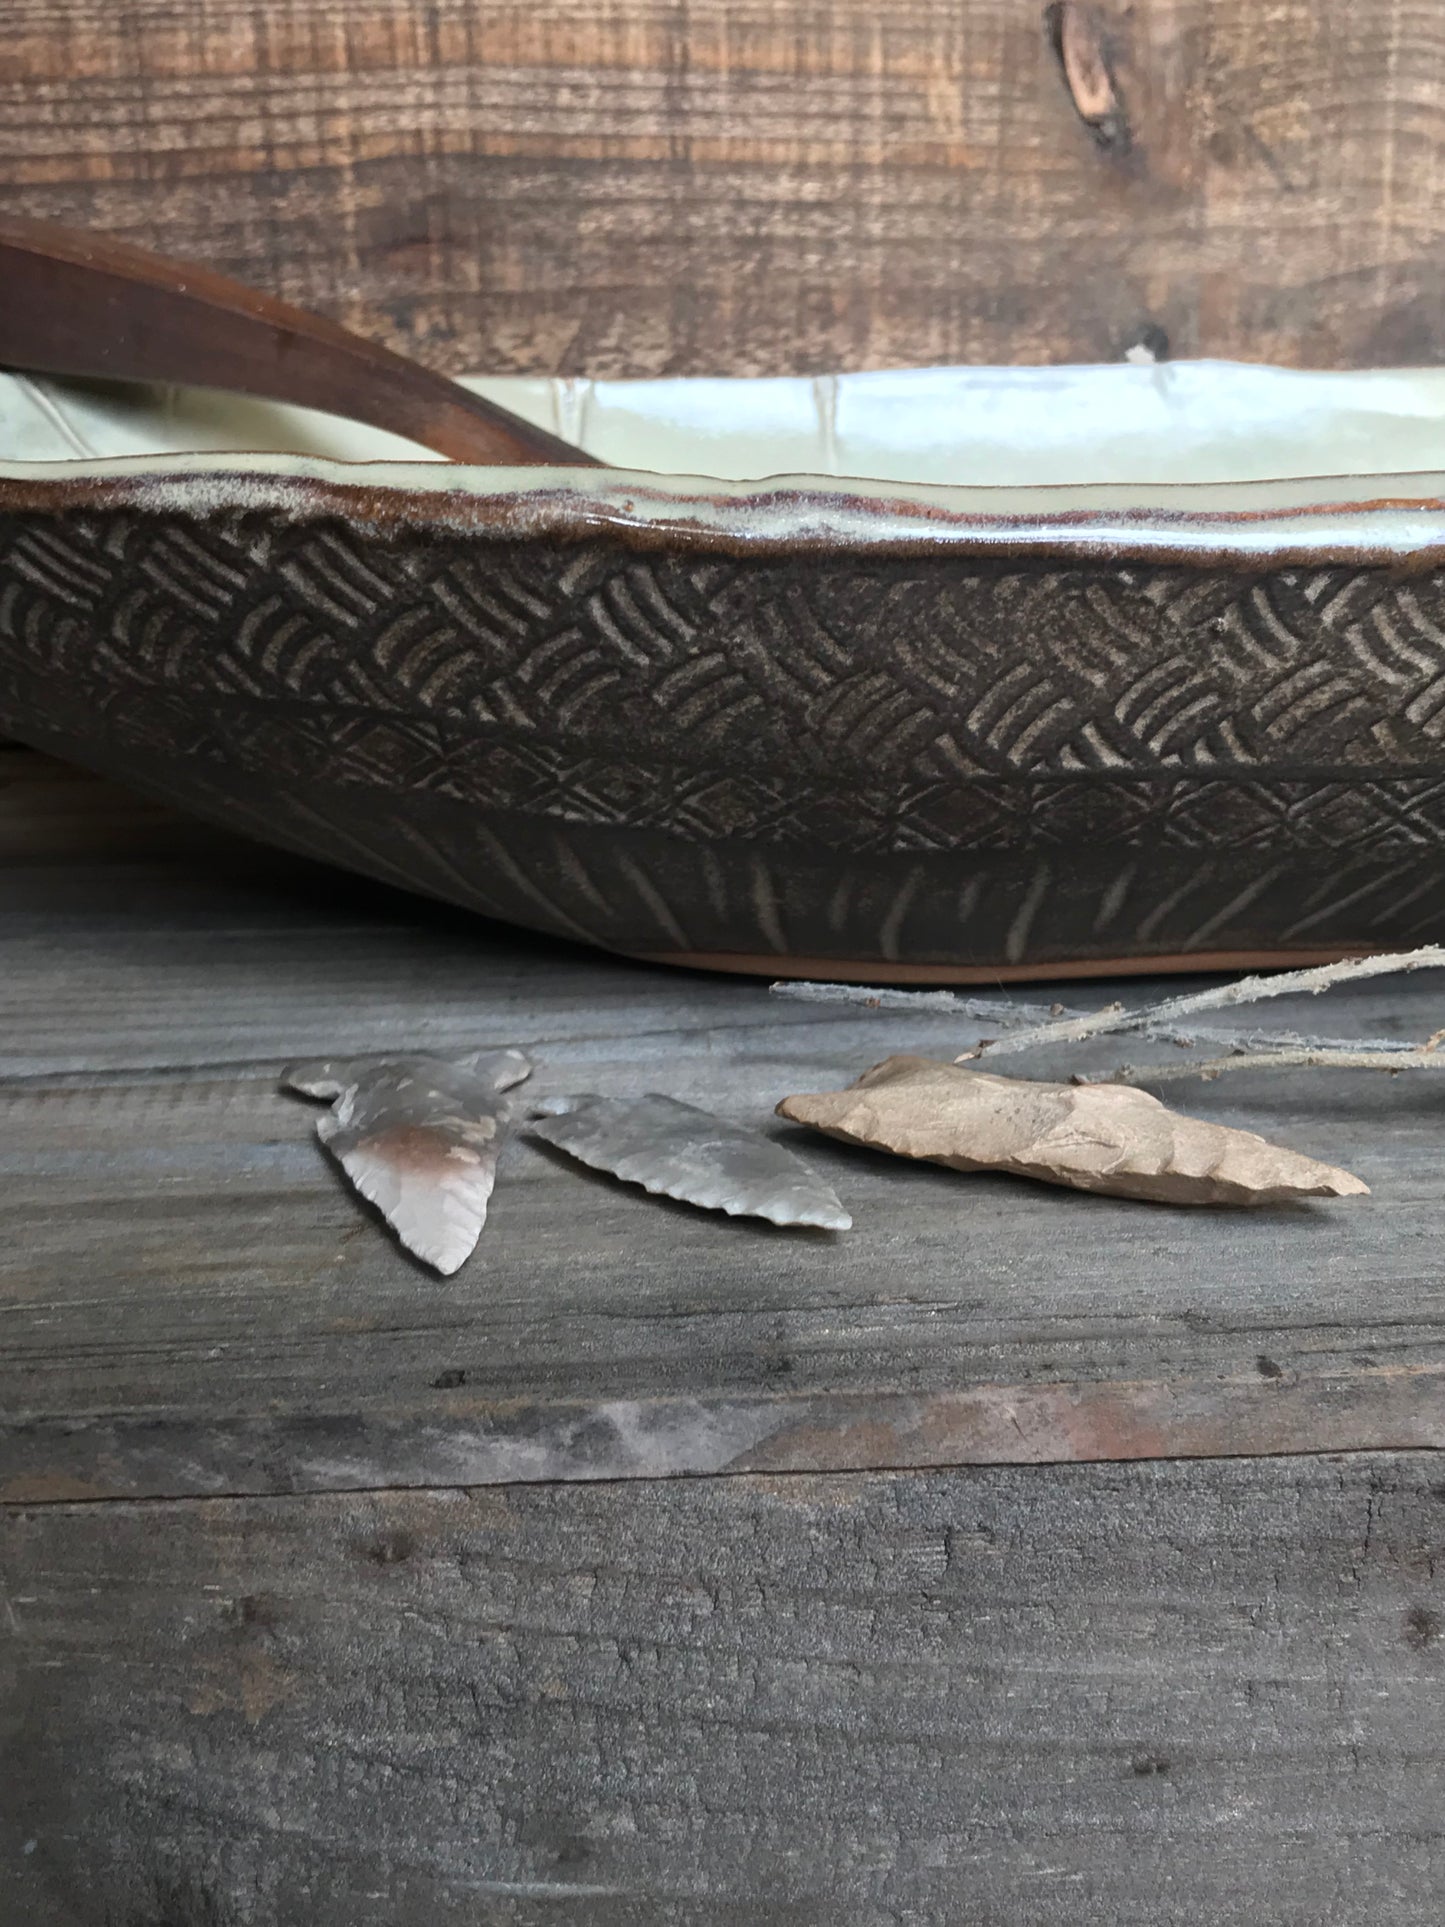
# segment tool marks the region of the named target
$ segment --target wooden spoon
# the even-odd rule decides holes
[[[481,464],[601,465],[590,455],[447,379],[325,320],[202,267],[172,262],[107,236],[0,214],[0,364],[57,375],[185,384],[234,391],[330,412],[388,430],[456,461]]]

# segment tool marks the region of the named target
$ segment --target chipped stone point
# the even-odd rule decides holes
[[[317,1122],[317,1135],[361,1196],[378,1207],[408,1251],[445,1276],[454,1273],[473,1252],[485,1222],[500,1148],[512,1107],[505,1093],[532,1073],[532,1063],[520,1050],[508,1049],[451,1060],[425,1054],[300,1063],[283,1073],[283,1085],[308,1096],[333,1100],[331,1111]]]
[[[853,1222],[834,1191],[795,1154],[755,1130],[729,1123],[702,1109],[654,1092],[637,1099],[614,1099],[590,1093],[546,1099],[536,1106],[530,1132],[588,1165],[657,1194],[730,1215],[754,1215],[780,1226],[805,1226],[842,1231]]]
[[[1010,1078],[911,1055],[895,1055],[872,1067],[846,1090],[785,1098],[777,1114],[850,1142],[967,1171],[1000,1171],[1100,1194],[1178,1205],[1262,1205],[1307,1198],[1366,1195],[1369,1188],[1353,1174],[1273,1144],[1256,1134],[1173,1112],[1146,1091],[1118,1084],[1075,1085]]]

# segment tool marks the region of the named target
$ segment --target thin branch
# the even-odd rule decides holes
[[[930,1016],[941,1010],[956,1012],[1007,1031],[1013,1027],[1032,1026],[1025,1036],[1007,1039],[1008,1050],[1053,1041],[1061,1024],[1087,1026],[1084,1036],[1102,1035],[1114,1027],[1104,1021],[1119,1012],[1131,1018],[1128,1027],[1155,1041],[1185,1048],[1203,1047],[1253,1053],[1300,1048],[1382,1053],[1407,1053],[1420,1047],[1412,1039],[1340,1039],[1288,1031],[1238,1030],[1209,1026],[1184,1028],[1156,1021],[1152,1013],[1163,1005],[1128,1014],[1118,1003],[1087,1013],[1056,1004],[1051,1006],[960,995],[949,991],[913,991],[884,987],[789,980],[770,984],[770,993],[786,1000],[811,1003],[835,1003]],[[990,1039],[957,1061],[988,1051],[996,1054],[1003,1046],[1004,1039]]]
[[[1410,952],[1375,956],[1264,977],[1251,975],[1227,984],[1131,1010],[1118,1006],[1003,1035],[990,1043],[981,1043],[960,1055],[956,1061],[965,1062],[985,1054],[996,1056],[1058,1044],[1077,1043],[1096,1036],[1129,1031],[1154,1031],[1202,1013],[1281,996],[1321,993],[1339,983],[1388,974],[1445,966],[1445,946],[1426,946]]]
[[[1187,1035],[1180,1033],[1176,1041],[1200,1048],[1222,1048],[1235,1055],[1260,1054],[1293,1050],[1348,1051],[1380,1057],[1407,1055],[1422,1048],[1435,1048],[1431,1040],[1371,1038],[1344,1038],[1287,1031],[1274,1032],[1257,1030],[1237,1031],[1208,1026]],[[1152,1030],[1141,1034],[1153,1036]]]
[[[1071,1013],[1063,1006],[964,997],[947,990],[918,991],[844,983],[785,980],[770,984],[770,994],[793,1002],[853,1004],[875,1009],[908,1010],[926,1013],[946,1010],[998,1024],[1040,1024]]]
[[[1412,1070],[1445,1070],[1445,1054],[1423,1045],[1383,1051],[1341,1045],[1235,1053],[1212,1059],[1197,1059],[1137,1066],[1123,1065],[1107,1079],[1083,1078],[1083,1082],[1104,1081],[1134,1085],[1173,1081],[1196,1076],[1211,1080],[1225,1071],[1314,1067],[1353,1070],[1385,1071],[1392,1075]]]

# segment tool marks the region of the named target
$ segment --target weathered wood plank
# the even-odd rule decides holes
[[[760,1122],[785,1091],[833,1085],[900,1045],[948,1055],[978,1032],[954,1019],[777,1002],[757,983],[651,970],[490,927],[215,836],[40,759],[12,754],[0,801],[0,1348],[0,1491],[15,1497],[295,1490],[739,1470],[1445,1445],[1445,1358],[1436,1259],[1445,1222],[1434,1080],[1243,1076],[1171,1093],[1203,1114],[1251,1125],[1365,1176],[1375,1195],[1359,1203],[1225,1216],[1148,1208],[901,1164],[790,1131],[853,1206],[858,1228],[844,1239],[786,1234],[658,1203],[519,1140],[509,1148],[479,1257],[447,1283],[423,1275],[359,1212],[312,1142],[312,1109],[275,1091],[286,1058],[371,1048],[522,1043],[540,1059],[536,1090],[661,1088]],[[1439,987],[1424,976],[1337,997],[1331,1025],[1426,1035],[1439,1026]],[[1041,1074],[1115,1061],[1107,1041],[1084,1057],[1040,1062]]]
[[[0,1916],[60,1927],[136,1924],[435,1927],[478,1922],[1006,1922],[1235,1927],[1242,1916],[1289,1927],[1436,1927],[1445,1868],[1442,1511],[1438,1461],[1422,1457],[1040,1469],[863,1478],[694,1481],[282,1501],[52,1507],[0,1513]]]
[[[23,212],[101,226],[242,276],[451,369],[647,375],[680,372],[784,373],[908,363],[1113,359],[1139,340],[1180,353],[1333,365],[1437,360],[1445,350],[1445,33],[1431,0],[1107,0],[1019,6],[1011,0],[904,0],[890,7],[809,0],[512,0],[480,10],[456,0],[280,0],[240,7],[203,0],[10,0],[0,61],[0,191]],[[1061,63],[1060,15],[1072,18],[1070,75]]]

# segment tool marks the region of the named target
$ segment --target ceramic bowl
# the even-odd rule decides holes
[[[1094,369],[926,371],[812,381],[475,384],[616,464],[612,469],[467,469],[424,459],[394,439],[320,416],[210,396],[0,380],[0,727],[262,838],[515,922],[641,956],[776,974],[950,981],[1293,961],[1445,937],[1445,446],[1445,375],[1302,375],[1214,363]]]

